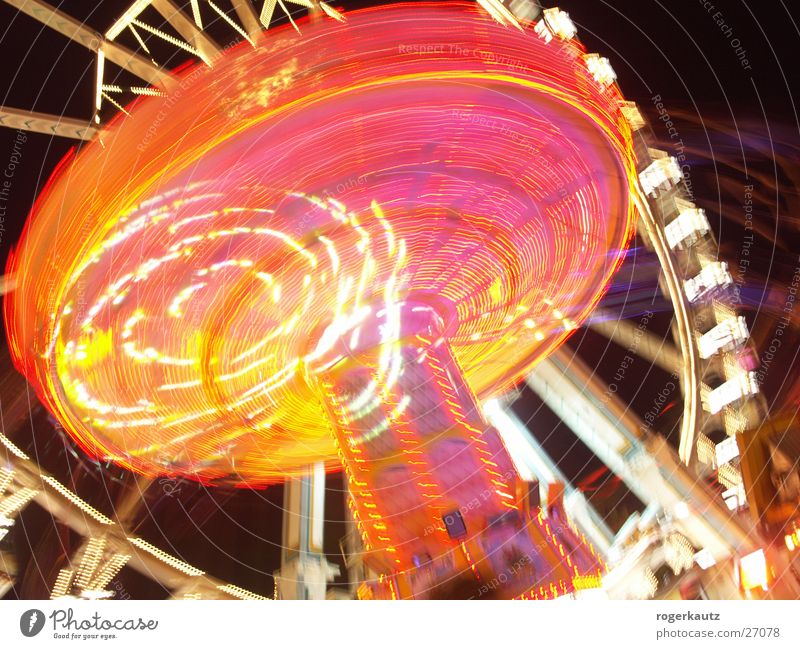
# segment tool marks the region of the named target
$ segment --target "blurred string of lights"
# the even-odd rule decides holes
[[[205,598],[211,597],[209,588],[239,599],[264,599],[261,595],[232,584],[221,583],[206,576],[204,572],[157,548],[143,539],[136,537],[128,537],[117,531],[120,526],[114,521],[102,514],[57,480],[28,461],[13,468],[0,467],[0,541],[8,533],[15,522],[15,517],[25,505],[37,498],[46,505],[48,499],[58,494],[79,511],[96,521],[100,526],[109,528],[108,533],[98,529],[90,531],[83,549],[69,566],[60,570],[50,592],[53,599],[62,597],[90,599],[107,598],[113,594],[104,589],[138,550],[144,551],[155,559],[189,577],[205,576],[205,581],[197,586],[197,592]],[[0,438],[0,443],[13,453],[16,447],[6,439]],[[144,569],[145,573],[158,580],[158,571]],[[111,548],[128,547],[128,552],[115,550]],[[21,460],[28,459],[22,454],[14,453]],[[36,489],[29,485],[37,483],[42,486]],[[76,525],[82,529],[86,525]]]

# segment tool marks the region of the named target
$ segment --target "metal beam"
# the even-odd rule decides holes
[[[138,572],[172,590],[185,589],[190,581],[193,591],[211,599],[250,598],[253,594],[210,577],[176,558],[163,553],[158,557],[149,551],[141,539],[131,536],[122,525],[95,512],[84,503],[82,508],[71,503],[65,487],[56,482],[10,443],[4,433],[0,446],[0,465],[9,467],[14,471],[13,484],[15,488],[28,488],[37,491],[33,499],[56,519],[85,538],[105,537],[111,546],[121,553],[132,555],[128,565]],[[31,398],[23,376],[11,371],[4,387],[4,393],[15,396],[3,404],[3,430],[9,432],[17,429],[29,419]],[[3,358],[2,368],[9,366],[7,359]]]
[[[589,326],[593,330],[644,359],[649,361],[669,373],[678,372],[681,366],[681,355],[671,342],[665,340],[625,319],[603,319],[603,312],[598,312],[593,315],[593,320]]]
[[[159,12],[172,26],[199,54],[205,63],[209,64],[222,52],[210,37],[209,37],[170,0],[151,0],[151,6]]]
[[[168,72],[163,70],[147,59],[116,43],[104,39],[102,35],[87,27],[79,21],[40,0],[2,0],[19,11],[28,15],[48,27],[96,53],[102,49],[106,59],[154,85],[169,88],[177,80]]]
[[[0,126],[34,132],[82,140],[90,140],[97,134],[97,128],[87,121],[31,111],[26,111],[0,105]],[[1,284],[0,293],[8,292],[10,285],[5,281]]]
[[[338,566],[329,563],[324,553],[325,466],[322,461],[309,467],[307,474],[301,477],[286,479],[284,490],[281,569],[274,574],[279,598],[291,600],[320,600],[326,598],[327,585],[339,572]]]
[[[656,503],[666,512],[676,516],[675,524],[697,547],[706,548],[718,559],[728,556],[732,553],[745,554],[755,549],[756,537],[721,503],[717,500],[704,484],[683,465],[675,452],[661,436],[651,432],[631,410],[614,395],[606,393],[606,386],[585,363],[562,348],[540,363],[526,381],[548,406],[629,488],[646,505]]]
[[[118,35],[131,24],[132,21],[138,18],[142,11],[150,5],[150,0],[136,0],[125,12],[106,32],[106,38],[110,40],[115,40]]]
[[[34,500],[57,519],[85,538],[105,537],[114,548],[123,553],[131,555],[130,566],[142,574],[171,589],[182,587],[188,576],[184,571],[172,566],[133,544],[123,529],[115,523],[105,524],[95,519],[76,507],[71,506],[63,495],[59,494],[55,488],[41,479],[43,475],[33,462],[11,457],[0,448],[0,458],[12,465],[15,471],[15,484],[37,490]],[[198,588],[204,592],[217,594],[218,588],[222,583],[202,574],[195,577]]]
[[[263,31],[257,15],[251,4],[250,0],[231,0],[234,9],[241,22],[244,29],[248,35],[254,42],[261,37]]]
[[[681,385],[684,397],[679,454],[681,460],[689,467],[696,456],[695,439],[700,426],[701,404],[701,383],[698,345],[695,337],[692,312],[683,288],[683,283],[677,265],[670,251],[663,228],[656,217],[644,192],[638,186],[632,195],[638,209],[640,230],[658,257],[662,271],[662,289],[669,297],[674,309],[676,341],[681,354]]]
[[[564,507],[569,516],[603,555],[607,557],[614,535],[600,515],[581,492],[572,485],[556,464],[516,415],[494,398],[482,406],[487,419],[499,432],[517,470],[521,477],[528,480],[533,476],[542,484],[562,483],[564,487]]]

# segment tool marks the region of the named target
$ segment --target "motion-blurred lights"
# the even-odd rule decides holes
[[[696,276],[685,281],[684,286],[685,292],[690,302],[695,302],[703,298],[716,289],[732,285],[733,281],[732,277],[728,270],[728,266],[726,262],[717,262],[708,263]]]
[[[738,374],[707,394],[707,409],[711,414],[715,414],[719,412],[726,406],[746,396],[757,394],[759,392],[759,388],[755,373],[751,371]]]
[[[574,599],[579,600],[609,600],[609,595],[603,588],[593,588],[589,589],[584,589],[574,592]]]
[[[747,504],[746,498],[746,494],[743,483],[740,483],[729,488],[721,494],[724,500],[724,501],[729,510],[736,511]]]
[[[616,79],[616,74],[610,64],[608,59],[595,54],[587,54],[585,58],[588,70],[598,84],[604,87],[611,85]]]
[[[740,455],[738,445],[735,437],[730,437],[716,445],[715,450],[717,466],[720,466],[729,462]]]
[[[568,13],[563,11],[558,8],[550,8],[543,11],[543,19],[536,24],[535,29],[536,33],[548,42],[555,36],[562,39],[572,39],[577,33],[577,28],[570,18]]]
[[[634,102],[629,102],[625,101],[621,106],[621,110],[626,120],[629,124],[632,130],[635,131],[641,130],[645,125],[645,121],[640,111]]]
[[[42,480],[48,484],[63,496],[97,521],[105,525],[113,525],[114,521],[107,517],[84,501],[51,476],[42,476]]]
[[[658,580],[652,570],[649,566],[645,566],[636,576],[632,578],[628,591],[628,597],[632,599],[650,599],[656,594],[658,587]]]
[[[695,563],[702,569],[705,570],[711,567],[716,564],[716,562],[712,554],[707,548],[703,548],[695,554],[693,558]]]
[[[729,348],[742,343],[749,337],[749,331],[743,316],[737,316],[725,319],[713,328],[704,334],[699,338],[698,343],[701,358],[705,359],[709,358],[720,350]]]
[[[768,574],[766,557],[763,549],[760,549],[741,558],[739,564],[739,574],[741,587],[745,590],[751,590],[757,587],[767,590],[768,586]]]
[[[688,518],[689,514],[689,508],[687,503],[683,501],[679,501],[675,506],[673,510],[673,515],[676,520],[682,520]]]
[[[666,189],[678,183],[682,178],[682,173],[677,161],[674,157],[667,156],[658,151],[651,151],[651,155],[657,158],[644,170],[640,173],[639,178],[641,186],[645,193],[651,196],[655,196],[658,189]]]
[[[81,599],[90,600],[112,599],[114,593],[113,591],[103,590],[82,590],[80,594]]]
[[[795,528],[793,531],[785,535],[785,542],[788,550],[791,552],[795,551],[800,545],[800,529]]]
[[[138,548],[143,550],[172,567],[191,577],[198,577],[204,575],[204,572],[172,556],[149,543],[143,539],[134,537],[127,537],[130,543]]]
[[[710,230],[710,226],[704,210],[696,208],[688,208],[681,211],[676,218],[666,225],[664,230],[669,246],[673,249],[681,248],[690,245]]]
[[[500,0],[477,0],[478,4],[486,10],[496,21],[502,25],[512,25],[516,27],[521,31],[523,29],[517,20],[516,16],[510,11],[506,7]]]
[[[673,532],[667,538],[663,548],[665,559],[675,576],[691,568],[694,558],[694,550],[689,541],[681,533]]]

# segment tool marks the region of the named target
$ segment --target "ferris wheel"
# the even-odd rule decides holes
[[[618,597],[650,597],[657,591],[650,562],[627,565],[626,552],[579,489],[575,488],[510,407],[519,377],[645,503],[653,519],[650,550],[678,574],[696,565],[720,563],[756,550],[748,531],[702,484],[702,475],[715,474],[730,500],[744,497],[735,448],[721,458],[718,448],[763,417],[746,325],[733,306],[733,278],[721,260],[707,216],[687,198],[680,161],[659,150],[639,110],[621,94],[608,59],[585,51],[567,12],[522,2],[375,9],[350,13],[312,0],[205,2],[137,1],[102,35],[40,0],[5,2],[96,54],[96,80],[91,119],[67,118],[0,106],[0,125],[86,141],[80,164],[97,178],[90,205],[66,172],[37,209],[89,210],[106,229],[89,251],[84,243],[99,231],[60,230],[59,258],[41,255],[54,231],[28,229],[29,250],[5,281],[7,301],[38,305],[12,309],[12,354],[41,397],[89,453],[142,474],[144,486],[161,472],[213,482],[260,485],[288,478],[284,537],[287,550],[278,597],[321,597],[335,570],[321,552],[320,494],[325,468],[343,461],[353,495],[349,567],[359,574],[358,597],[400,597],[431,585],[397,581],[392,570],[414,571],[429,548],[418,549],[412,537],[451,544],[470,515],[453,495],[469,481],[442,457],[424,471],[428,483],[406,476],[402,526],[372,515],[389,505],[371,493],[386,488],[361,471],[358,445],[380,439],[376,425],[355,426],[345,413],[365,406],[362,366],[332,370],[342,358],[362,354],[369,332],[391,329],[390,312],[400,321],[393,343],[428,337],[449,343],[415,358],[426,371],[382,399],[391,404],[398,448],[404,444],[404,399],[437,382],[442,390],[413,421],[430,419],[442,400],[463,431],[481,426],[477,407],[462,396],[473,390],[497,438],[486,442],[488,463],[509,454],[503,471],[472,489],[501,511],[514,488],[506,478],[512,471],[528,483],[563,487],[543,491],[551,520],[563,517],[574,556],[541,516],[534,521],[567,576],[519,595],[549,599],[597,587],[595,566],[607,568],[606,590]],[[27,400],[21,398],[14,413],[4,412],[1,531],[33,500],[87,540],[52,584],[52,597],[112,597],[108,585],[126,564],[167,587],[177,598],[265,597],[210,576],[125,529],[138,504],[135,494],[109,513],[100,512],[39,466],[14,441],[14,417],[23,418]],[[586,325],[673,376],[682,402],[679,448],[671,448],[583,361],[560,344],[572,331]],[[630,321],[597,317],[596,302],[624,255],[635,221],[637,236],[659,261],[662,291],[674,310],[671,343]],[[162,265],[204,250],[156,320],[143,299],[99,325],[106,303],[124,305],[130,293],[155,295],[165,281]],[[129,385],[151,385],[156,367],[165,399],[150,399],[146,391],[117,404],[91,385],[108,361]],[[391,296],[362,287],[343,299],[349,277],[393,287],[406,252],[417,264],[405,272],[410,291]],[[214,299],[226,315],[212,324],[197,297],[225,273],[237,274]],[[507,209],[503,246],[484,254],[486,213]],[[145,233],[154,246],[110,284],[108,254],[132,259]],[[200,373],[178,353],[192,348],[187,332],[223,327],[211,343],[197,342]],[[263,196],[301,224],[292,231],[267,228]],[[240,292],[274,304],[281,317],[264,320],[241,306]],[[459,147],[423,148],[405,166],[407,140],[432,141],[434,135]],[[537,221],[523,205],[529,187],[536,187],[550,220]],[[297,377],[296,358],[307,364],[328,419]],[[331,303],[345,314],[334,331],[311,327]],[[353,319],[365,297],[384,306],[381,322]],[[41,280],[55,265],[65,279],[54,304]],[[269,350],[267,367],[225,365],[225,359],[252,358],[254,349]],[[278,244],[286,267],[259,269],[259,261]],[[429,230],[418,233],[401,212],[412,202]],[[467,168],[484,201],[470,201],[459,167]],[[514,187],[498,190],[500,161],[513,170]],[[319,103],[318,113],[281,113],[276,107]],[[428,511],[419,489],[437,491],[431,513],[416,519],[409,512]],[[118,332],[125,359],[93,350],[113,348],[110,331]],[[247,239],[234,254],[219,255],[229,236]],[[52,315],[49,338],[29,323]],[[407,533],[433,519],[445,522],[428,533]],[[198,174],[199,162],[213,149],[216,165]],[[315,354],[295,350],[299,340],[316,339]],[[538,103],[535,116],[517,108],[533,95]],[[377,357],[368,362],[391,376],[396,368]],[[265,117],[274,110],[286,121],[278,132]],[[529,177],[513,160],[536,159]],[[446,204],[421,204],[423,194],[447,198]],[[274,151],[292,151],[286,166],[273,160]],[[349,111],[368,113],[336,130]],[[262,159],[252,149],[252,141],[270,143]],[[146,430],[129,449],[130,432],[137,424]],[[303,289],[286,295],[282,275]],[[375,99],[378,92],[391,94],[391,110]],[[207,434],[216,427],[225,432],[225,445]],[[349,65],[329,66],[331,50]],[[327,422],[339,422],[335,446]],[[288,189],[299,173],[305,190]],[[142,175],[132,184],[128,173],[138,165]],[[250,330],[271,332],[267,338],[250,338]],[[186,204],[203,205],[201,212],[185,213]],[[463,541],[467,568],[477,570]],[[327,128],[317,140],[300,135]],[[277,14],[289,25],[272,27]],[[206,215],[222,218],[206,228]],[[174,425],[175,439],[160,435]],[[448,451],[459,457],[458,439]]]

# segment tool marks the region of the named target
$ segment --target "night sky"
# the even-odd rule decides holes
[[[796,72],[796,53],[800,38],[796,20],[784,2],[698,1],[663,3],[656,0],[564,0],[560,8],[569,12],[585,45],[610,59],[623,92],[649,116],[656,135],[673,155],[679,145],[687,154],[695,202],[706,210],[720,244],[720,257],[729,262],[741,292],[742,308],[756,341],[769,341],[788,281],[797,267],[800,150],[794,94],[800,81]],[[136,534],[220,578],[269,596],[273,588],[271,573],[280,563],[281,486],[261,491],[209,489],[187,482],[163,481],[150,486],[136,522]],[[95,72],[94,55],[0,2],[0,42],[4,59],[0,71],[0,105],[90,120]],[[528,389],[521,389],[515,408],[567,474],[608,517],[615,530],[640,504]],[[123,470],[101,467],[83,457],[31,397],[30,418],[18,429],[4,432],[88,501],[105,512],[133,483]],[[17,148],[19,160],[12,178],[5,219],[0,225],[0,256],[3,264],[41,187],[59,161],[77,142],[30,133],[20,139],[13,129],[0,129],[0,168]],[[7,597],[44,597],[66,557],[81,541],[35,505],[27,508],[4,543],[14,544],[25,578]],[[657,312],[650,331],[669,336],[670,307],[657,290],[658,267],[651,255],[636,242],[602,306],[611,312],[635,319],[648,309]],[[764,390],[774,408],[799,406],[797,360],[788,352],[774,361],[765,377]],[[626,352],[589,330],[579,330],[567,344],[608,381]],[[620,393],[639,412],[645,412],[667,377],[642,359],[620,386]],[[103,33],[127,6],[125,2],[69,0],[59,4],[60,9]],[[736,270],[743,239],[743,186],[754,183],[756,238],[747,272],[737,278]],[[344,511],[340,476],[331,476],[327,513],[331,523],[326,545],[331,560],[341,564],[338,545]],[[0,359],[0,406],[4,411],[25,386],[3,348]],[[165,597],[163,589],[126,568],[119,578],[130,597]],[[674,440],[680,409],[677,403],[663,410],[654,427]],[[655,101],[662,101],[679,135],[673,138],[659,117]],[[341,2],[345,9],[375,3]],[[795,313],[793,340],[797,343],[798,317]],[[183,59],[172,59],[169,67],[179,66]],[[229,31],[216,42],[227,43]]]

